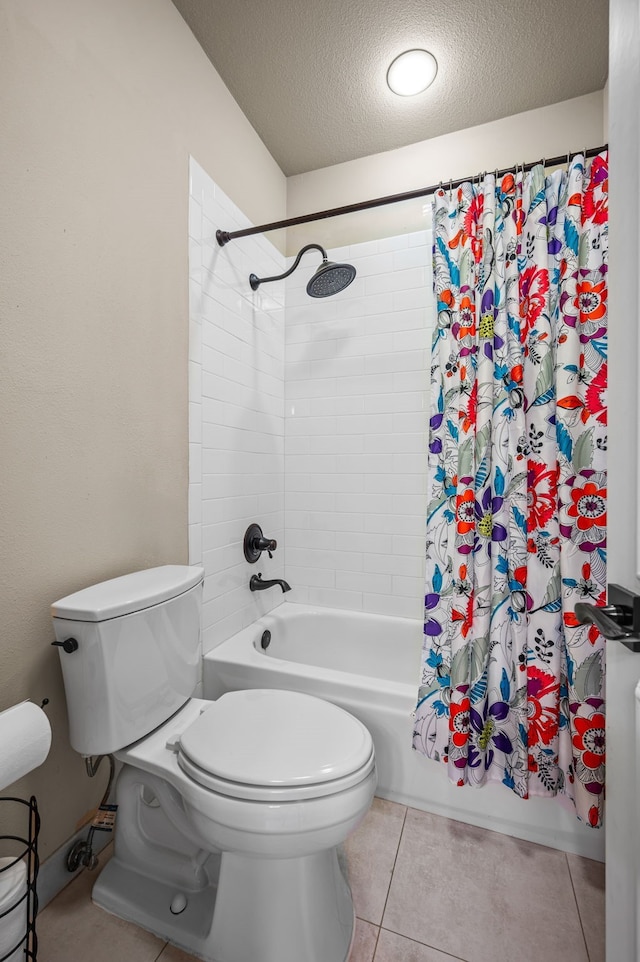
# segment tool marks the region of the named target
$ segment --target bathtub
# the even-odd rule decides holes
[[[326,699],[351,712],[369,728],[374,741],[378,775],[377,795],[409,806],[591,858],[604,860],[604,832],[585,828],[576,818],[571,804],[562,798],[521,800],[503,786],[489,785],[481,789],[451,785],[444,766],[417,754],[411,747],[412,725],[418,683],[422,638],[422,623],[414,620],[284,602],[277,608],[204,655],[203,680],[205,698],[216,699],[227,691],[251,688],[277,688],[301,691]],[[261,642],[265,630],[272,634],[267,648],[263,649]]]

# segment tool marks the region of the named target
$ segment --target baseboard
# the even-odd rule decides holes
[[[38,908],[41,910],[84,869],[80,868],[75,872],[69,872],[66,866],[67,854],[76,842],[87,837],[90,826],[86,825],[72,836],[40,865],[37,881]],[[97,855],[112,841],[113,833],[100,831],[95,831],[93,841],[93,852]]]

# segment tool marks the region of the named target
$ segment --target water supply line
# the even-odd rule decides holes
[[[93,819],[86,839],[80,839],[72,847],[67,854],[66,861],[66,867],[69,872],[76,872],[81,866],[93,871],[98,865],[98,858],[93,852],[93,840],[100,814],[106,810],[113,783],[115,768],[115,760],[112,754],[85,757],[85,765],[88,776],[92,778],[96,775],[101,763],[104,758],[108,759],[110,768],[108,782],[96,814]]]

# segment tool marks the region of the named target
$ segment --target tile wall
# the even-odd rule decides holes
[[[286,577],[294,588],[289,600],[420,619],[423,607],[429,359],[432,313],[430,230],[328,251],[330,260],[351,262],[357,269],[357,279],[343,292],[320,301],[308,297],[304,289],[321,256],[313,252],[305,254],[298,270],[286,281],[285,482]]]
[[[265,578],[284,577],[284,287],[282,281],[254,293],[248,283],[250,272],[265,276],[284,272],[286,262],[265,236],[247,238],[220,248],[215,239],[215,229],[237,230],[251,225],[192,157],[190,165],[189,251],[190,281],[189,303],[190,325],[189,427],[190,435],[189,561],[204,564],[203,647],[207,651],[283,601],[279,588],[253,594],[248,588],[250,576],[259,570]],[[266,536],[278,539],[280,547],[271,561],[266,555],[254,566],[244,560],[242,544],[245,530],[252,521],[260,521]]]
[[[203,563],[206,573],[203,618],[203,645],[206,652],[285,599],[278,589],[251,594],[247,583],[259,569],[265,577],[285,577],[294,588],[285,600],[420,619],[423,602],[429,344],[432,309],[430,231],[424,231],[329,251],[329,259],[354,263],[358,276],[346,291],[326,299],[310,299],[304,288],[321,260],[319,252],[308,252],[291,278],[251,291],[248,274],[271,275],[284,272],[287,263],[264,234],[218,247],[214,231],[250,226],[245,217],[192,158],[189,223],[190,245],[190,564]],[[274,557],[249,566],[242,554],[243,533],[251,521],[258,521],[266,534],[280,542]]]

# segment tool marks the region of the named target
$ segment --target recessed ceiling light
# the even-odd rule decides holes
[[[425,50],[419,49],[411,49],[401,54],[392,61],[387,73],[387,84],[393,92],[401,96],[413,96],[427,89],[434,80],[437,72],[437,62],[432,54]]]

